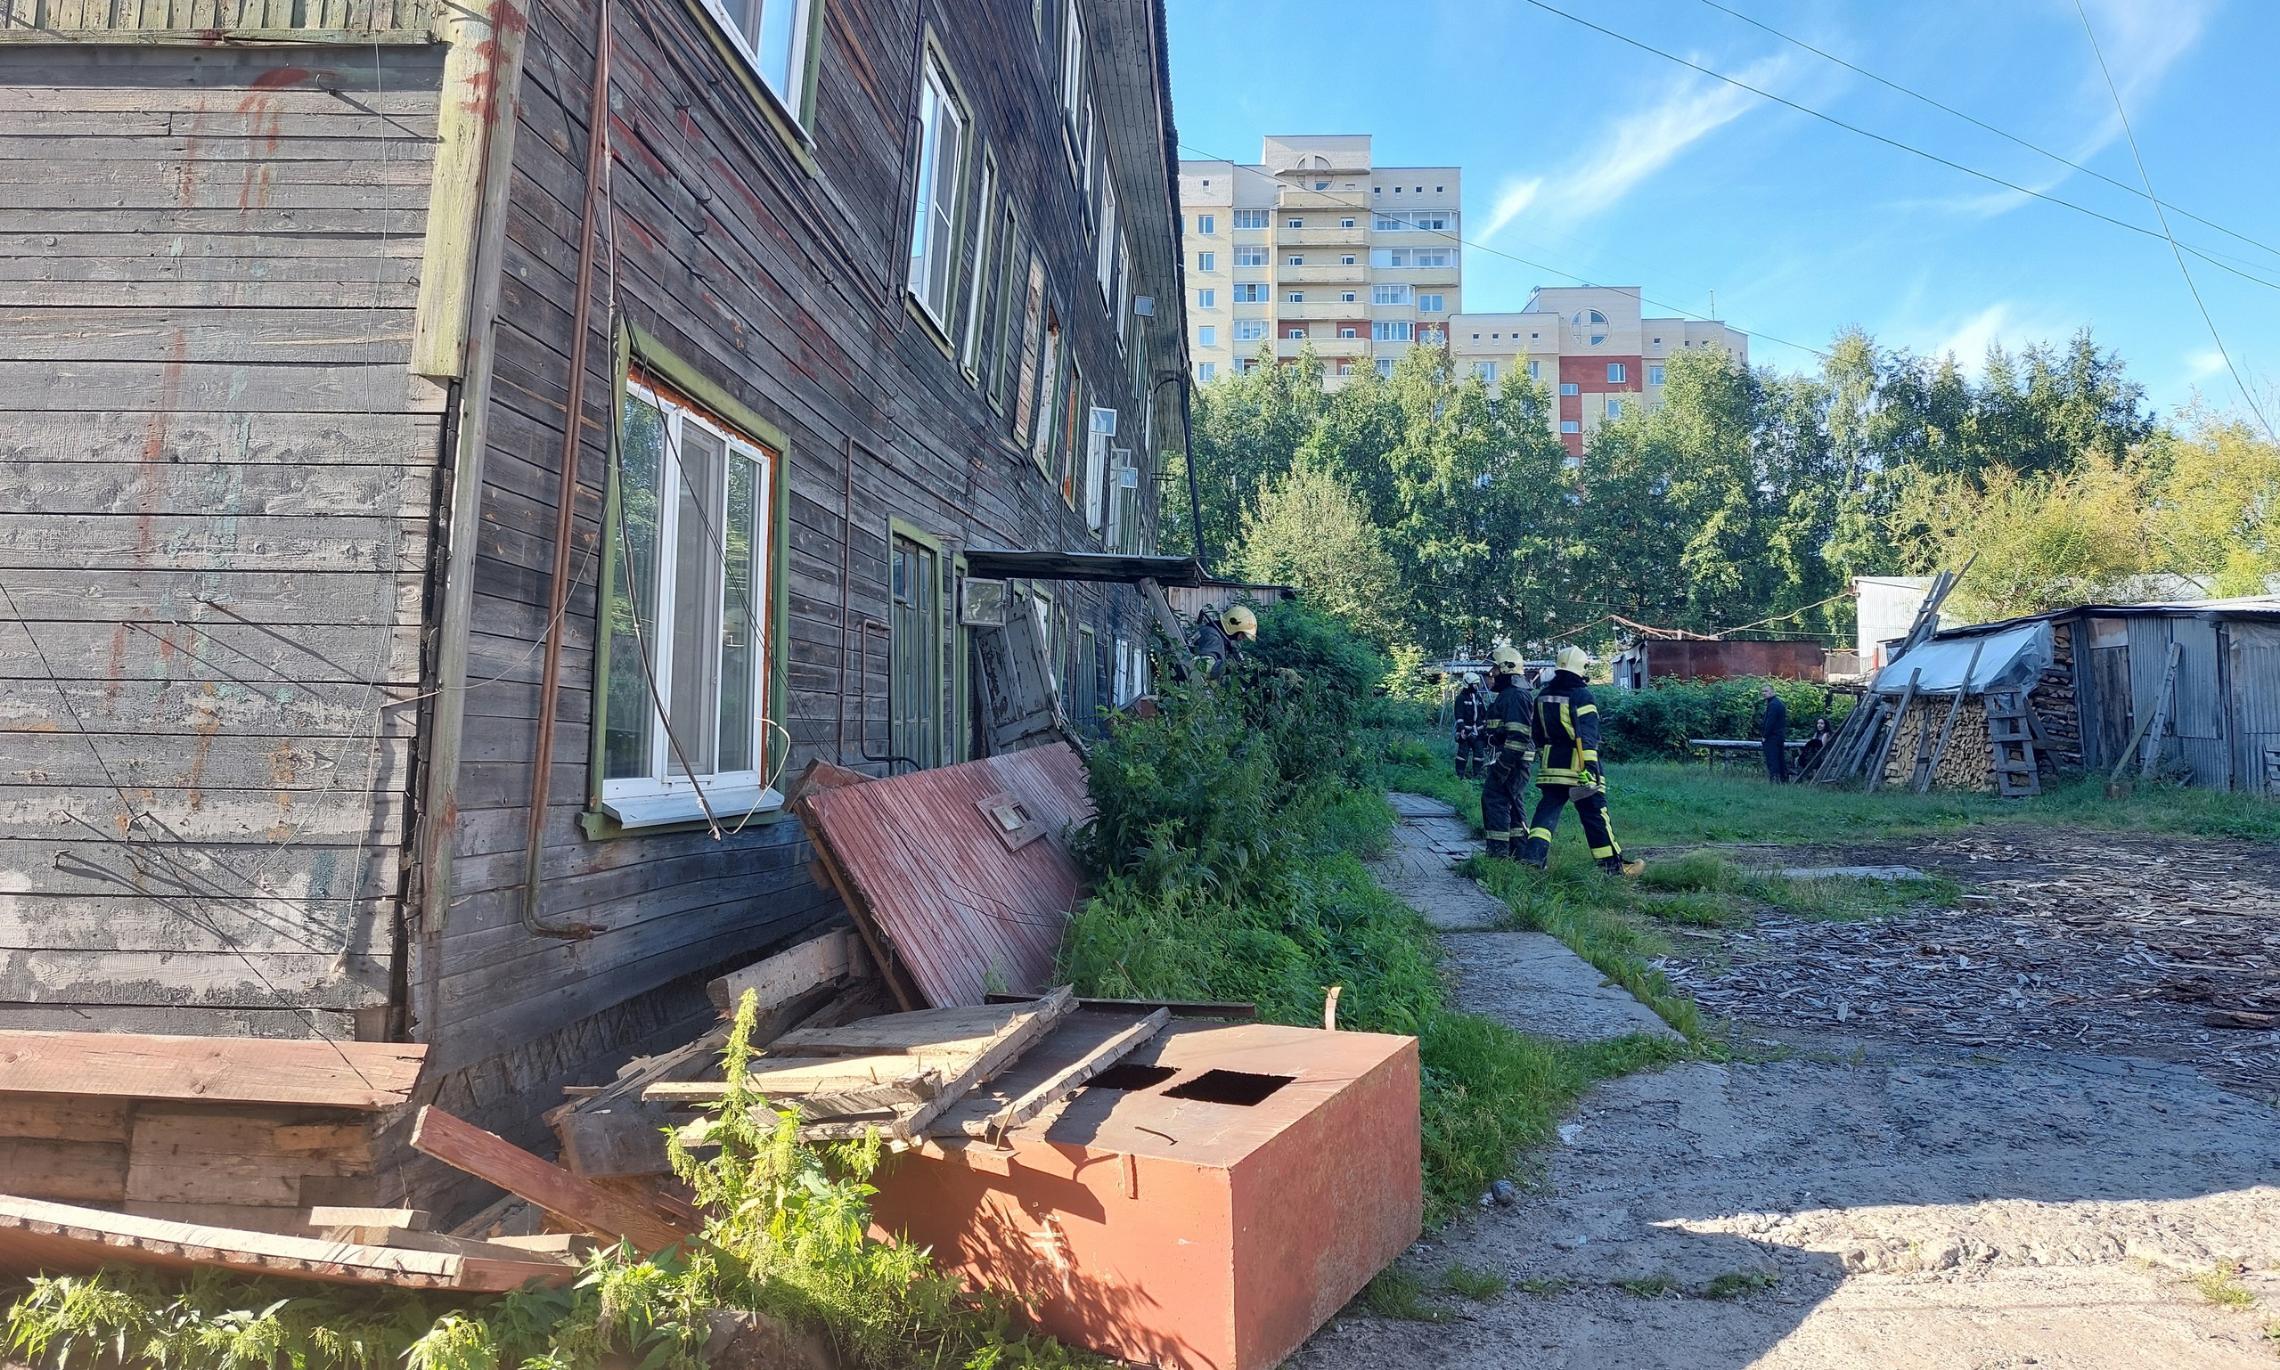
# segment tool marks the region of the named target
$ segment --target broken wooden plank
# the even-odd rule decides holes
[[[891,1131],[899,1140],[912,1144],[922,1138],[936,1118],[977,1086],[999,1074],[1074,1008],[1073,990],[1064,985],[1033,1004],[1028,1012],[1009,1024],[969,1065],[945,1081],[936,1097],[897,1120]]]
[[[420,1110],[410,1138],[414,1149],[525,1199],[561,1220],[613,1240],[623,1239],[644,1255],[669,1247],[696,1234],[700,1225],[692,1213],[665,1214],[655,1205],[643,1204],[614,1193],[441,1110],[428,1105]]]
[[[575,1264],[510,1249],[481,1256],[387,1248],[131,1215],[0,1194],[0,1273],[26,1276],[37,1273],[86,1273],[117,1262],[180,1271],[206,1267],[309,1280],[472,1292],[506,1292],[533,1283],[565,1285],[579,1273]]]
[[[0,1030],[0,1092],[232,1103],[287,1104],[370,1111],[406,1104],[427,1048],[419,1044]]]
[[[1143,999],[1094,998],[1078,997],[1075,1001],[1077,1010],[1126,1011],[1144,1014],[1163,1008],[1174,1018],[1199,1018],[1233,1020],[1256,1020],[1258,1013],[1256,1003],[1237,1001],[1182,1001]],[[987,1004],[1014,1004],[1034,1001],[1038,995],[994,992],[984,997]]]
[[[1169,1011],[1160,1008],[1141,1018],[1123,1021],[1064,1066],[984,1118],[945,1131],[942,1120],[938,1120],[931,1134],[939,1136],[961,1131],[967,1135],[998,1138],[1073,1094],[1083,1085],[1153,1038],[1169,1022]],[[1064,1020],[1064,1033],[1080,1019],[1099,1017],[1114,1020],[1114,1016],[1078,1013]]]
[[[895,1068],[894,1075],[861,1072],[862,1059],[795,1060],[775,1069],[760,1068],[747,1073],[746,1087],[772,1103],[798,1107],[809,1118],[824,1118],[916,1106],[936,1096],[944,1077],[939,1069],[910,1070],[906,1057],[886,1058]],[[672,1107],[689,1108],[718,1103],[730,1090],[728,1081],[664,1082],[645,1091],[644,1100]]]
[[[734,1013],[746,992],[755,994],[757,1011],[764,1014],[814,988],[863,973],[866,959],[851,928],[834,928],[789,950],[711,981],[706,990],[714,1006],[725,1014]]]
[[[318,1229],[341,1227],[374,1227],[426,1232],[432,1229],[432,1215],[423,1209],[352,1206],[322,1205],[309,1208],[305,1218],[306,1225]]]

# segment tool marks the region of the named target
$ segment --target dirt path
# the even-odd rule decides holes
[[[2280,1111],[2178,1064],[2123,1055],[2070,1053],[2042,1044],[1964,1048],[1850,1031],[1786,1034],[1801,1054],[1744,1064],[1690,1063],[1609,1083],[1589,1096],[1528,1196],[1426,1239],[1405,1261],[1430,1287],[1452,1261],[1505,1278],[1514,1288],[1487,1303],[1440,1297],[1441,1324],[1345,1316],[1291,1362],[1308,1370],[1364,1370],[1391,1364],[1444,1367],[1940,1367],[2258,1367],[2280,1365],[2266,1328],[2280,1318]],[[1464,937],[1449,939],[1462,977]],[[2200,1285],[2219,1266],[2238,1275]]]

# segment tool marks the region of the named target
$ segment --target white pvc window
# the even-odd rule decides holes
[[[1249,229],[1267,229],[1270,223],[1270,211],[1266,209],[1235,209],[1233,213],[1233,227],[1238,230]]]
[[[1216,308],[1216,288],[1198,288],[1197,293],[1197,308],[1202,309]]]
[[[1268,250],[1263,246],[1240,246],[1235,249],[1234,265],[1238,267],[1263,267],[1268,265]]]
[[[769,632],[773,453],[750,438],[640,382],[629,380],[623,400],[617,526],[609,530],[613,590],[603,613],[608,637],[602,801],[628,826],[698,817],[700,791],[716,813],[778,802],[762,777],[766,696],[763,651]]]
[[[1607,366],[1607,380],[1612,383],[1622,383],[1627,381],[1627,364],[1620,362],[1609,362]]]
[[[1197,216],[1197,232],[1202,235],[1212,235],[1215,231],[1215,215],[1205,214]]]
[[[926,61],[920,95],[921,146],[913,212],[913,224],[907,286],[937,324],[946,325],[950,311],[956,251],[956,210],[965,152],[966,118],[950,91],[949,81],[930,53]]]
[[[1422,312],[1445,312],[1445,295],[1437,293],[1429,294],[1420,293],[1417,297],[1417,308]]]
[[[808,112],[808,57],[818,0],[706,0],[707,9],[728,30],[731,40],[773,94],[795,118],[804,122]]]
[[[1393,320],[1391,321],[1377,321],[1372,323],[1372,338],[1376,341],[1389,341],[1408,342],[1413,340],[1413,324],[1406,320]]]
[[[1233,335],[1236,341],[1258,341],[1266,336],[1267,323],[1266,319],[1237,319],[1233,326]]]
[[[1481,361],[1473,364],[1472,370],[1474,375],[1485,382],[1494,383],[1497,379],[1497,364],[1493,361]]]
[[[1405,305],[1412,302],[1412,287],[1407,284],[1375,284],[1372,288],[1372,304],[1377,305]]]
[[[1199,272],[1211,272],[1216,270],[1216,253],[1208,251],[1197,253],[1197,268]]]
[[[1197,345],[1203,347],[1211,347],[1216,346],[1216,325],[1202,325],[1197,328]]]
[[[1666,374],[1665,367],[1661,365],[1650,365],[1648,369],[1648,383],[1658,386],[1664,384]]]

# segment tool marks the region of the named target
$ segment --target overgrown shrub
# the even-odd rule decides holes
[[[1635,691],[1602,686],[1593,691],[1601,708],[1603,757],[1612,761],[1686,758],[1688,738],[1754,739],[1759,737],[1762,711],[1761,689],[1771,682],[1789,710],[1789,736],[1800,739],[1810,733],[1814,719],[1826,712],[1838,727],[1850,710],[1853,696],[1831,693],[1825,686],[1811,682],[1750,677],[1715,681],[1659,682]]]

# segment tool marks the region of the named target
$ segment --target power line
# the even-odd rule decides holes
[[[2169,241],[2176,250],[2188,253],[2241,278],[2280,292],[2280,283],[2247,273],[2194,246],[2179,244],[2165,232],[2145,228],[2079,203],[2032,188],[1850,122],[1549,4],[1546,0],[1524,0],[1530,6],[1686,68],[1870,140],[2001,187],[2056,205],[2139,235]]]
[[[2155,211],[2189,291],[2227,368],[2246,403],[2264,428],[2269,439],[2274,436],[2272,426],[2248,388],[2233,361],[2209,310],[2184,260],[2183,253],[2170,230],[2160,201],[2154,198],[2150,177],[2118,90],[2081,0],[2075,0],[2076,8],[2095,57],[2111,94],[2135,163],[2145,184],[2147,199],[2153,200]]]
[[[1588,286],[1597,287],[1602,285],[1583,276],[1476,241],[1445,229],[1416,229],[1415,231],[1443,238],[1454,243]],[[1279,179],[1270,172],[1211,152],[1182,141],[1178,146],[1200,159],[1228,163],[1237,171],[1279,184]],[[1831,354],[1822,349],[1735,325],[1737,331],[1827,360]],[[1715,323],[1727,322],[1641,293],[1641,301],[1697,321]],[[1331,202],[1340,207],[1374,212],[1374,207],[1367,202],[1334,198]]]
[[[1825,60],[2048,159],[2222,233],[2279,256],[2280,249],[2204,217],[2154,198],[2149,192],[2098,171],[1910,87],[1879,74],[1715,0],[1699,0],[1703,4]]]

